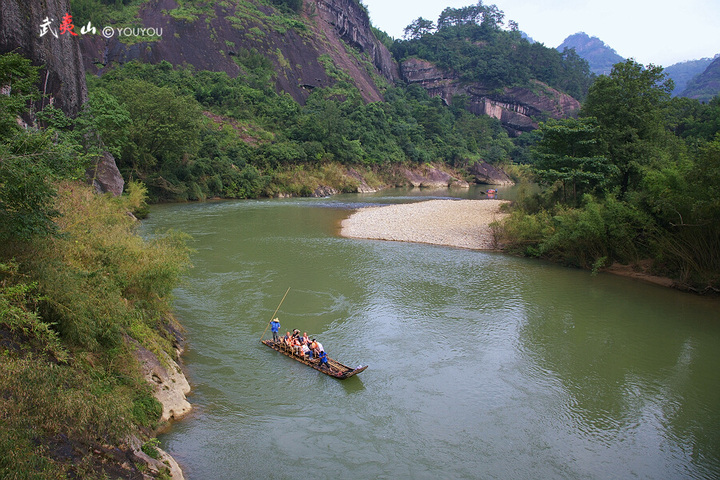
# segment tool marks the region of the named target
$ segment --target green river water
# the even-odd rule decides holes
[[[188,347],[184,360],[192,387],[193,412],[160,437],[163,446],[180,462],[188,479],[630,479],[720,479],[720,302],[624,278],[564,268],[544,262],[500,254],[417,244],[339,238],[338,224],[354,208],[368,204],[413,201],[436,194],[392,191],[369,195],[346,195],[323,199],[285,199],[211,202],[152,207],[144,232],[172,227],[192,235],[193,268],[175,294],[175,310],[187,333]],[[284,331],[295,327],[319,339],[330,356],[350,366],[369,364],[367,371],[345,381],[335,380],[269,349],[258,341],[288,286],[290,290],[278,313]],[[478,191],[461,191],[462,197],[473,198]]]

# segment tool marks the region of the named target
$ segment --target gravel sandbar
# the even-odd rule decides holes
[[[430,200],[415,203],[363,208],[358,210],[342,221],[340,234],[344,237],[425,243],[471,249],[490,250],[494,248],[492,235],[489,223],[503,218],[507,215],[500,212],[500,206],[509,201],[503,200]]]

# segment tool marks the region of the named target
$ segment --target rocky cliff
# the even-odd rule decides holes
[[[335,68],[345,72],[367,101],[382,100],[382,87],[375,79],[382,78],[391,83],[398,77],[398,70],[389,51],[372,34],[367,13],[355,0],[305,0],[299,15],[281,15],[272,7],[245,0],[207,3],[190,10],[186,4],[181,9],[175,0],[152,0],[140,6],[138,20],[145,28],[162,29],[162,35],[135,41],[115,35],[108,40],[101,35],[83,37],[81,44],[86,70],[99,74],[115,62],[122,63],[136,59],[153,64],[164,60],[176,65],[185,64],[193,65],[197,70],[223,71],[234,77],[247,73],[241,57],[257,53],[270,61],[275,72],[274,81],[277,91],[285,91],[302,104],[314,88],[332,86],[337,80],[324,64],[324,59],[330,59]]]
[[[480,83],[462,83],[454,73],[442,70],[429,61],[416,58],[411,58],[404,61],[400,67],[401,76],[408,83],[421,85],[432,96],[438,96],[448,105],[452,104],[453,98],[458,95],[467,95],[469,110],[478,115],[488,115],[498,119],[512,135],[537,128],[539,120],[547,117],[560,118],[576,115],[581,105],[577,100],[550,87],[540,81],[531,81],[530,87],[504,87],[501,91],[490,90]]]
[[[42,66],[40,84],[40,90],[48,96],[41,101],[40,108],[52,103],[71,116],[77,115],[87,98],[87,90],[79,43],[72,35],[59,33],[58,27],[66,14],[70,11],[69,0],[47,0],[42,2],[21,0],[2,0],[0,20],[0,54],[14,51],[32,60],[33,65]],[[46,18],[52,21],[52,25],[56,38],[50,29],[41,37],[41,26]]]

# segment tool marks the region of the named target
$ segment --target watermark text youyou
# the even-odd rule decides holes
[[[62,35],[78,36],[81,35],[98,35],[98,30],[89,20],[86,25],[81,27],[78,34],[75,29],[71,15],[66,13],[57,27],[55,25],[55,19],[48,16],[46,16],[40,25],[40,38],[49,35],[58,38]],[[108,39],[114,36],[121,37],[161,37],[163,33],[162,27],[120,27],[106,26],[99,30],[99,34]]]

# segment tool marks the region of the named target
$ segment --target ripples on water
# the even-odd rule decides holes
[[[715,478],[720,472],[720,417],[717,304],[624,279],[588,273],[502,255],[423,245],[336,238],[335,226],[346,210],[369,200],[360,196],[335,199],[208,203],[154,208],[146,227],[173,226],[194,236],[194,269],[177,293],[176,310],[188,332],[189,348],[186,360],[194,390],[195,413],[162,438],[165,446],[182,462],[189,478],[287,478],[312,474],[316,478]],[[319,337],[332,357],[349,364],[370,364],[364,373],[341,383],[261,346],[259,338],[288,285],[292,288],[279,313],[284,330],[297,327]],[[403,200],[387,196],[377,203]]]

